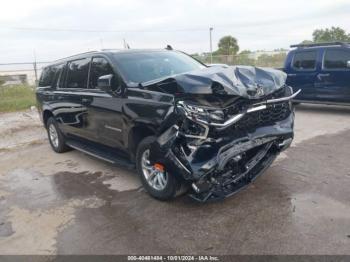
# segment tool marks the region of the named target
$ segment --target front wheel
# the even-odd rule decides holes
[[[175,197],[178,189],[180,188],[180,184],[175,177],[164,169],[163,169],[161,165],[151,165],[149,158],[150,154],[150,147],[151,143],[155,141],[155,137],[147,137],[141,141],[138,147],[136,159],[137,171],[140,177],[143,186],[146,190],[151,196],[160,200],[167,200],[171,199]]]

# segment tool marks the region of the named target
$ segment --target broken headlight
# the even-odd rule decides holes
[[[179,109],[184,111],[185,115],[190,119],[196,122],[207,123],[220,123],[224,122],[225,118],[225,114],[224,114],[223,110],[214,108],[204,107],[192,104],[182,101],[181,101],[177,104]]]

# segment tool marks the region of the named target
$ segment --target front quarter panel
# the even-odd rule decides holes
[[[146,127],[151,130],[155,134],[157,134],[167,116],[173,112],[174,108],[174,96],[171,95],[153,91],[144,90],[137,88],[128,88],[126,91],[126,97],[125,102],[123,105],[123,109],[124,125],[126,129],[125,135],[128,135],[133,129],[140,126],[142,132],[142,127]],[[129,138],[125,137],[126,141]]]

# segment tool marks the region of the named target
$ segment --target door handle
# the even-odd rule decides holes
[[[292,77],[296,76],[298,74],[287,74],[287,76]]]
[[[317,75],[319,78],[325,77],[329,77],[331,75],[328,73],[321,73]]]
[[[320,81],[325,81],[323,78],[329,77],[331,75],[328,73],[320,73],[318,74],[317,75],[317,79]]]
[[[82,103],[86,103],[90,102],[90,99],[86,98],[82,98]]]

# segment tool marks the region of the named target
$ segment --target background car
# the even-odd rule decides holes
[[[294,45],[290,46],[296,48],[288,53],[283,70],[287,73],[287,85],[291,86],[296,91],[302,89],[301,93],[295,98],[295,102],[317,103],[350,105],[350,43],[335,42],[333,43],[307,44]]]

